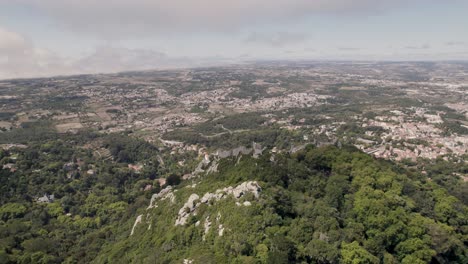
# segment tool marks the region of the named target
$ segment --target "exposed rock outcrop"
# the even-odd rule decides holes
[[[263,148],[260,144],[253,142],[252,144],[252,148],[247,148],[243,146],[238,147],[230,150],[218,150],[218,151],[214,153],[214,155],[220,158],[236,157],[241,154],[245,155],[252,154],[253,158],[258,158],[262,153],[265,148]]]
[[[179,213],[175,223],[175,225],[185,225],[188,219],[192,213],[196,213],[196,209],[202,204],[206,204],[210,205],[209,201],[218,201],[230,195],[234,196],[235,199],[238,199],[248,193],[253,193],[256,199],[260,196],[261,188],[256,181],[248,181],[241,184],[235,187],[230,186],[225,188],[216,190],[214,193],[205,193],[200,200],[198,194],[192,194],[184,205],[179,211]],[[252,204],[249,202],[245,202],[241,204],[245,206],[249,206]]]
[[[260,144],[253,142],[252,144],[252,148],[247,148],[243,146],[238,147],[230,150],[218,150],[211,155],[205,153],[204,158],[200,162],[192,174],[195,175],[200,174],[204,172],[209,173],[213,172],[217,172],[217,168],[219,159],[231,157],[240,157],[240,155],[247,155],[252,154],[253,158],[258,158],[262,154],[265,149]]]
[[[139,215],[136,219],[132,228],[130,235],[133,235],[134,233],[134,231],[137,225],[142,222],[142,219],[143,215]]]
[[[254,158],[258,158],[262,154],[265,149],[266,148],[262,148],[262,146],[260,144],[253,142],[253,156]]]
[[[157,194],[153,194],[151,198],[150,203],[147,209],[149,209],[157,207],[156,201],[170,199],[170,200],[173,204],[175,201],[175,196],[173,192],[172,191],[172,186],[168,186],[162,190],[158,193]]]
[[[206,171],[207,174],[212,173],[214,173],[218,171],[217,169],[218,167],[218,160],[215,160],[211,165]]]
[[[54,202],[55,199],[54,195],[50,195],[46,194],[42,197],[40,197],[36,199],[38,203],[50,203]]]
[[[220,237],[223,236],[224,232],[224,228],[222,224],[220,224],[218,228],[218,234]]]
[[[204,234],[202,239],[203,239],[204,242],[205,240],[205,238],[212,224],[210,221],[209,217],[208,216],[205,220],[204,227]]]
[[[185,225],[191,213],[195,211],[195,210],[199,204],[200,203],[196,203],[199,198],[200,197],[196,194],[191,194],[188,200],[184,205],[179,211],[176,221],[175,225]]]

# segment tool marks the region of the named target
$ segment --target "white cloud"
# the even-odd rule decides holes
[[[83,72],[112,72],[123,71],[131,69],[136,70],[142,70],[154,68],[157,65],[161,65],[162,62],[167,59],[165,54],[147,50],[135,50],[123,48],[118,48],[106,46],[99,47],[90,55],[80,59],[74,63],[75,68],[79,69]]]
[[[31,41],[17,33],[8,30],[0,27],[0,78],[14,78],[28,76],[40,76],[46,74],[51,70],[56,72],[56,74],[60,74],[64,69],[63,64],[63,59],[60,59],[47,50],[39,49],[34,46]]]
[[[25,48],[23,47],[27,45],[27,42],[23,37],[16,33],[7,30],[0,27],[0,52],[6,52],[10,51]]]
[[[441,5],[464,0],[447,0],[442,4],[435,0],[162,0],[0,0],[0,4],[5,3],[30,12],[32,16],[17,18],[23,22],[10,21],[10,25],[36,38],[34,42],[26,36],[0,28],[0,78],[22,77],[153,69],[210,65],[227,61],[220,58],[209,60],[197,58],[173,57],[182,54],[189,56],[198,56],[210,54],[221,54],[238,59],[275,58],[275,56],[293,58],[325,56],[329,59],[351,56],[365,58],[366,54],[382,52],[377,47],[380,41],[369,41],[368,47],[359,45],[359,40],[366,40],[365,27],[361,33],[360,23],[355,24],[357,43],[344,41],[346,33],[337,26],[355,16],[362,20],[362,16],[374,15],[411,5],[422,8],[434,2]],[[402,53],[408,53],[437,52],[437,45],[431,41],[430,45],[420,45],[406,46],[397,44]],[[461,51],[466,45],[462,38],[457,42],[447,42],[444,47]],[[57,52],[80,58],[72,60],[50,50],[38,47],[36,43],[55,48]],[[157,46],[173,56],[152,50]],[[35,22],[37,18],[38,23],[28,29],[24,26]],[[110,43],[106,46],[95,48],[95,44]],[[328,31],[320,34],[321,30],[314,30],[315,26]],[[337,23],[326,24],[336,18]],[[305,20],[316,15],[317,19]],[[326,20],[322,20],[324,15],[329,15]],[[309,34],[314,34],[313,43]],[[146,47],[141,49],[127,47]],[[399,24],[395,23],[397,31]]]
[[[421,44],[423,45],[415,46],[405,46],[406,49],[417,50],[422,50],[429,49],[432,47],[428,44]]]
[[[105,73],[135,70],[165,69],[170,68],[191,67],[201,65],[211,65],[216,64],[217,60],[211,61],[204,59],[195,60],[193,59],[182,57],[170,57],[163,53],[147,49],[130,49],[121,47],[107,46],[97,47],[93,53],[80,59],[75,61],[72,65],[74,71],[85,73]]]
[[[451,41],[444,43],[448,46],[467,46],[468,44],[467,42],[459,41]]]
[[[337,49],[341,51],[357,51],[362,50],[362,48],[352,47],[338,47]]]
[[[0,79],[36,77],[90,73],[106,73],[124,71],[174,68],[215,65],[223,62],[221,58],[210,60],[201,58],[196,60],[182,57],[178,58],[170,57],[162,53],[146,49],[132,49],[110,46],[97,47],[95,51],[88,55],[75,60],[71,60],[58,55],[48,50],[36,47],[26,38],[17,33],[5,29],[0,27]]]
[[[298,0],[161,0],[71,0],[18,0],[24,4],[42,11],[48,16],[53,18],[60,24],[78,31],[109,38],[121,38],[125,36],[150,36],[157,33],[187,32],[198,31],[230,31],[253,26],[251,25],[278,23],[300,19],[318,14],[335,13],[346,13],[373,14],[384,10],[389,7],[407,2],[403,0]]]

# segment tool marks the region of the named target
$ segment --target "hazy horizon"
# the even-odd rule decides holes
[[[0,0],[0,79],[5,79],[98,73],[224,65],[249,61],[277,60],[298,61],[463,61],[468,60],[468,35],[466,31],[468,3],[460,0],[440,1],[375,1],[363,0],[353,1],[343,0],[289,1],[243,0],[234,2],[209,0],[195,1],[138,0],[134,1],[92,1],[24,0],[12,1]]]
[[[280,60],[270,59],[260,60],[242,61],[227,63],[217,63],[201,65],[166,67],[156,67],[145,69],[131,69],[112,71],[107,71],[81,72],[57,74],[51,74],[40,76],[29,76],[4,78],[0,77],[0,81],[36,79],[49,78],[64,78],[83,75],[107,75],[136,72],[157,72],[181,70],[191,70],[207,68],[228,67],[234,67],[242,65],[270,63],[284,63],[293,64],[298,63],[311,64],[318,63],[316,64],[325,63],[347,63],[351,64],[354,63],[358,64],[387,63],[468,63],[468,59],[452,60],[335,60],[330,59],[314,60],[284,59]]]

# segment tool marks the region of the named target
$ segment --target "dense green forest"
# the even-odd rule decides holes
[[[461,201],[450,195],[447,191],[417,172],[405,170],[389,162],[377,160],[352,148],[341,149],[334,147],[315,148],[311,146],[305,150],[292,155],[277,155],[272,163],[268,154],[259,159],[243,156],[240,161],[235,158],[222,160],[219,165],[219,172],[204,177],[194,189],[181,188],[177,194],[175,206],[167,201],[161,202],[158,207],[148,211],[144,208],[139,210],[143,215],[146,211],[152,216],[150,221],[138,228],[133,236],[128,237],[132,222],[127,223],[127,228],[119,239],[106,245],[97,259],[98,263],[130,262],[169,263],[191,258],[196,263],[366,263],[467,263],[467,208]],[[250,198],[252,207],[237,207],[232,199],[222,200],[208,206],[200,207],[196,215],[192,215],[186,226],[173,226],[178,210],[192,192],[202,197],[205,192],[212,192],[224,186],[234,186],[247,180],[255,180],[261,183],[263,190],[258,200]],[[218,214],[222,216],[220,222],[228,230],[220,237],[216,231],[209,231],[204,241],[203,227],[195,224],[207,218],[215,218]],[[152,229],[148,230],[148,224],[153,225]]]
[[[378,160],[351,147],[326,146],[318,148],[311,145],[295,153],[272,154],[267,152],[256,159],[248,155],[212,161],[218,163],[218,171],[180,182],[180,177],[187,172],[176,166],[173,156],[162,152],[151,144],[126,135],[99,135],[90,134],[69,136],[30,143],[28,148],[4,150],[0,152],[1,165],[14,164],[15,169],[3,168],[0,172],[0,263],[183,263],[184,259],[199,263],[468,263],[468,234],[467,185],[453,173],[467,173],[466,164],[456,165],[440,160],[425,165],[425,175],[419,167],[405,166],[382,160]],[[194,202],[200,205],[190,215],[185,225],[175,225],[176,220],[190,196],[196,194],[200,197],[229,186],[237,186],[247,181],[255,181],[262,187],[258,198],[248,193],[237,199],[231,195],[206,203]],[[159,199],[156,206],[148,209],[151,197],[167,185],[172,183],[174,199]],[[99,141],[102,147],[109,151],[109,158],[98,157],[91,148],[81,147],[90,141]],[[144,220],[135,226],[134,234],[130,235],[137,215],[142,215]],[[127,164],[144,164],[141,171],[132,170]],[[160,188],[157,181],[161,176],[169,180]],[[46,195],[51,199],[46,202],[39,202],[38,198]],[[197,161],[197,157],[189,154],[185,154],[187,159]],[[211,218],[211,226],[206,233],[205,225]],[[250,206],[238,206],[247,202]]]

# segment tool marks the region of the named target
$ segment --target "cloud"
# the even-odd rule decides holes
[[[429,44],[421,44],[423,45],[415,46],[405,46],[405,49],[418,50],[422,50],[429,49],[431,48]]]
[[[361,48],[351,47],[338,47],[338,50],[345,51],[357,51],[361,50]]]
[[[467,42],[457,41],[450,41],[445,43],[447,47],[448,46],[466,46],[468,44]]]
[[[78,60],[73,63],[72,67],[74,71],[84,73],[108,73],[126,71],[134,71],[143,70],[162,69],[188,67],[205,66],[217,65],[228,61],[223,61],[223,58],[199,58],[195,59],[184,57],[172,57],[160,52],[147,49],[131,49],[122,47],[108,46],[97,47],[93,53]]]
[[[14,78],[28,76],[41,76],[48,73],[50,71],[60,74],[66,70],[63,63],[65,60],[57,56],[48,50],[35,47],[31,41],[19,34],[0,27],[0,78]]]
[[[250,43],[256,43],[268,45],[275,47],[281,47],[289,45],[292,45],[304,42],[309,38],[306,34],[291,32],[262,33],[255,32],[250,34],[249,34],[245,40],[245,42]]]
[[[149,50],[139,49],[130,49],[118,47],[103,46],[97,48],[92,54],[80,59],[73,63],[73,68],[74,68],[81,72],[115,72],[129,70],[129,69],[136,70],[143,70],[152,69],[161,64],[169,60],[165,54]]]
[[[16,0],[24,5],[39,11],[52,18],[59,24],[77,31],[109,38],[122,38],[128,36],[151,36],[157,33],[162,33],[204,31],[221,31],[225,32],[260,24],[267,24],[273,22],[279,23],[301,19],[319,14],[373,14],[384,11],[391,7],[401,5],[407,1],[399,0],[278,0],[273,1],[269,0],[155,0],[67,0]]]
[[[303,49],[305,53],[306,52],[315,52],[318,50],[316,49],[311,47],[307,47]]]
[[[159,69],[204,66],[212,66],[231,62],[221,58],[215,58],[211,59],[203,58],[193,59],[182,57],[170,57],[163,53],[147,49],[130,49],[121,47],[109,46],[104,46],[98,47],[90,54],[81,58],[73,60],[60,56],[48,50],[36,47],[33,42],[24,37],[19,34],[0,27],[0,79],[39,77],[59,75],[65,75],[89,73],[107,73],[125,71]]]
[[[6,52],[20,49],[24,49],[25,46],[27,46],[27,41],[20,35],[16,33],[3,28],[0,28],[0,52]]]

